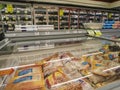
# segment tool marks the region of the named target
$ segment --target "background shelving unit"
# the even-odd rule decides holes
[[[33,23],[32,14],[31,7],[32,9],[31,4],[26,4],[28,5],[24,4],[12,3],[13,4],[7,3],[3,2],[5,3],[0,3],[4,5],[4,9],[3,7],[0,12],[1,12],[1,21],[4,27],[4,31],[6,32],[7,31],[14,31],[15,27],[15,25],[32,25]],[[13,10],[10,12],[11,11],[7,11],[11,8],[7,6],[11,5]]]
[[[33,23],[32,10],[32,9],[31,5],[16,5],[17,11],[16,9],[17,21],[17,25],[32,25]]]
[[[32,6],[34,7],[34,24],[37,25],[47,25],[47,11],[46,6],[38,5],[36,5]]]

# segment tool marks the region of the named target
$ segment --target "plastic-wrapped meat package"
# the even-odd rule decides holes
[[[16,77],[11,79],[5,88],[5,90],[45,90],[45,86],[44,79],[42,74],[33,74],[29,75]]]
[[[118,68],[116,69],[111,69],[107,67],[102,66],[100,67],[95,70],[91,71],[93,74],[92,76],[88,77],[90,81],[91,82],[95,84],[97,88],[104,85],[109,83],[119,78],[117,77],[120,77],[119,74],[117,76],[116,70],[118,70]]]
[[[91,74],[90,69],[91,71],[91,66],[88,62],[84,61],[82,61],[80,62],[81,66],[80,64],[81,68],[80,66],[78,70],[79,70],[79,74],[80,72],[83,76]]]
[[[83,80],[76,80],[79,78],[75,78],[75,80],[73,75],[73,77],[71,76],[72,77],[68,76],[69,75],[65,73],[63,69],[64,68],[59,68],[59,69],[45,78],[45,82],[48,89],[53,90],[93,90],[93,89],[90,84],[89,84]]]
[[[56,84],[64,82],[69,80],[69,79],[64,73],[60,67],[59,69],[54,72],[45,78],[45,82],[48,89],[49,88],[50,90],[51,86],[52,86]]]
[[[82,69],[82,64],[80,62],[83,60],[80,58],[72,58],[72,60],[70,61],[72,64],[73,65],[79,70],[81,67]]]
[[[48,60],[49,61],[44,62],[43,67],[44,75],[45,77],[58,69],[58,67],[62,67],[63,65],[60,59],[59,58],[59,54],[56,54],[52,56],[53,57]]]

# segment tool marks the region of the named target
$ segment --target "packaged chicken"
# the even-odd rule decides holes
[[[11,79],[5,88],[5,90],[45,90],[45,89],[44,85],[45,87],[43,75],[39,74],[33,74],[29,75],[16,77],[12,79]]]

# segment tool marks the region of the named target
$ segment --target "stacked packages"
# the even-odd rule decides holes
[[[14,77],[10,80],[5,88],[5,90],[94,90],[94,89],[113,81],[119,78],[120,78],[120,73],[117,72],[120,70],[120,68],[110,70],[106,70],[111,68],[120,65],[118,64],[120,63],[109,60],[104,60],[106,57],[102,54],[101,53],[96,55],[85,55],[79,58],[77,58],[70,53],[68,52],[66,53],[56,53],[53,55],[43,59],[39,62],[36,63],[35,66],[23,67],[25,68],[20,68],[17,70],[16,71]]]

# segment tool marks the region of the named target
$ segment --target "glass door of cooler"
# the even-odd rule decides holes
[[[28,89],[37,90],[91,90],[100,89],[107,85],[111,84],[113,82],[118,81],[119,83],[120,73],[120,52],[119,47],[110,47],[110,45],[114,45],[114,43],[110,41],[90,38],[86,37],[87,36],[81,37],[73,37],[71,38],[67,36],[67,38],[43,40],[20,41],[15,43],[14,42],[10,43],[5,47],[1,49],[0,64],[0,84],[1,88],[0,90],[17,90],[15,89],[22,90],[30,90]],[[107,89],[101,89],[104,90],[109,90]]]

